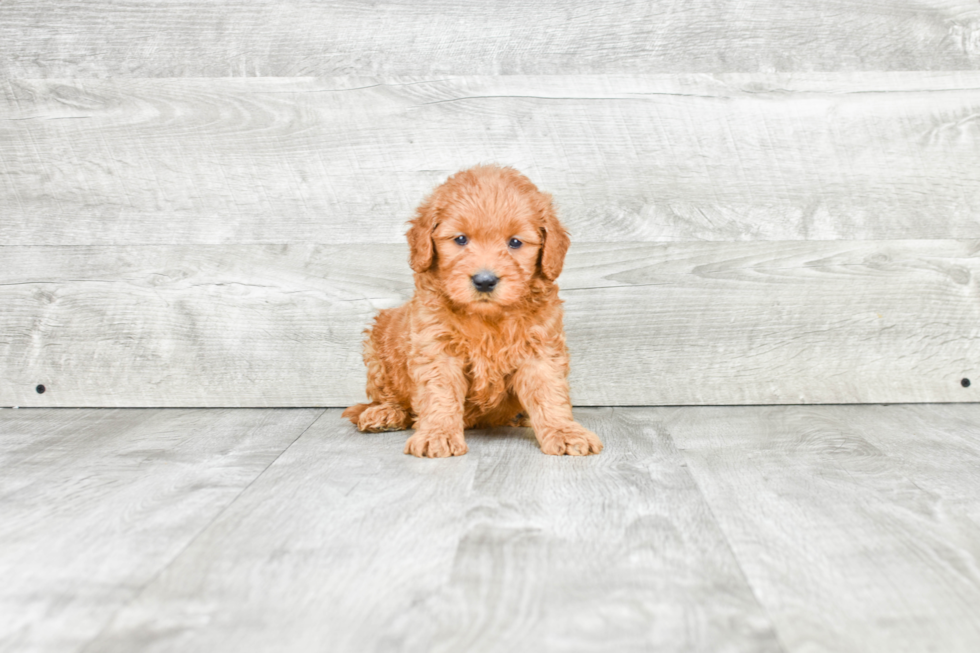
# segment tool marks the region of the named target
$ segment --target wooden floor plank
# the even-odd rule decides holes
[[[944,505],[955,506],[957,510],[971,516],[976,523],[980,525],[980,413],[974,404],[949,404],[941,406],[866,406],[840,407],[840,416],[859,429],[862,438],[889,457],[910,480],[925,491],[942,498]]]
[[[977,401],[980,382],[964,388],[963,378],[979,379],[980,304],[975,299],[980,272],[980,241],[925,241],[573,244],[560,284],[572,357],[571,394],[576,405],[641,405]],[[361,358],[362,332],[379,308],[398,305],[410,297],[413,287],[405,245],[66,247],[0,247],[5,263],[0,274],[0,406],[346,406],[363,398],[365,371]]]
[[[582,76],[575,75],[400,78],[7,80],[0,82],[0,243],[21,245],[318,243],[402,243],[406,222],[427,193],[450,174],[484,161],[516,166],[554,196],[562,218],[579,242],[980,238],[980,167],[974,165],[980,145],[980,72],[925,72],[889,73]]]
[[[407,0],[390,0],[384,3],[249,0],[221,0],[122,4],[106,0],[60,3],[7,0],[0,5],[0,76],[91,77],[221,77],[362,74],[568,74],[665,71],[891,70],[977,69],[980,65],[980,12],[970,0],[891,0],[887,3],[801,0],[722,2],[640,2],[625,0],[570,4],[557,0],[529,3],[512,0],[473,4],[436,0],[420,4]]]
[[[369,651],[642,651],[782,651],[670,439],[653,423],[623,411],[591,410],[578,415],[606,437],[606,454],[587,459],[545,457],[525,428],[469,434],[470,453],[463,458],[438,461],[413,459],[400,453],[406,433],[364,435],[339,422],[339,411],[329,411],[110,625],[90,649],[101,651]]]
[[[250,483],[305,430],[322,411],[309,409],[251,411],[201,410],[0,410],[0,579],[0,652],[76,651],[98,634],[111,617],[171,562]]]
[[[878,432],[877,440],[893,437],[880,431],[876,423],[883,413],[897,431],[912,408],[826,407],[759,407],[668,409],[659,411],[725,533],[754,591],[775,622],[780,639],[790,651],[976,651],[980,646],[980,526],[962,511],[962,503],[918,485],[919,479],[939,473],[940,465],[958,466],[959,450],[949,444],[936,450],[924,461],[916,461],[915,449],[907,447],[911,434],[896,437],[884,453],[863,435]],[[964,415],[974,424],[980,423],[980,406],[955,409],[920,407],[920,420],[933,421],[936,438],[952,444],[963,437]]]
[[[577,418],[602,436],[607,447],[601,457],[575,460],[541,456],[532,438],[522,429],[501,429],[467,437],[480,462],[463,536],[446,585],[391,623],[384,636],[400,651],[782,651],[766,615],[755,599],[705,503],[665,430],[658,422],[628,409],[588,409],[577,411]]]
[[[476,455],[437,461],[409,457],[402,453],[406,433],[360,434],[334,410],[329,410],[204,533],[88,648],[92,651],[306,651],[368,651],[385,625],[446,582],[461,534],[478,460]]]

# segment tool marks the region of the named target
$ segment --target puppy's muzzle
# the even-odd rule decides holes
[[[483,293],[488,293],[494,290],[500,279],[493,273],[486,270],[482,270],[471,276],[471,281],[478,292]]]

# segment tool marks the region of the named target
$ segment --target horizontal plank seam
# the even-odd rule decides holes
[[[944,92],[967,92],[980,90],[979,88],[919,90],[841,91],[804,91],[785,89],[777,89],[762,91],[738,91],[727,94],[708,95],[662,92],[641,92],[619,95],[597,96],[544,96],[515,94],[517,95],[489,95],[465,96],[421,103],[415,106],[426,106],[473,100],[491,99],[561,101],[559,102],[572,101],[577,102],[594,101],[605,102],[640,99],[657,96],[691,98],[714,100],[729,100],[747,96],[770,96],[793,97],[895,94],[906,93],[927,93],[932,94]]]
[[[875,95],[913,93],[946,93],[979,91],[980,86],[953,86],[942,88],[880,88],[845,90],[810,88],[795,88],[778,85],[780,73],[722,73],[712,81],[732,86],[720,86],[717,93],[685,93],[673,91],[625,91],[587,95],[542,95],[527,93],[474,95],[427,102],[426,105],[469,99],[492,98],[515,99],[519,98],[568,101],[633,99],[648,96],[685,97],[711,99],[716,98],[722,99],[741,96],[778,95]],[[377,83],[349,88],[331,88],[276,90],[261,91],[263,95],[283,94],[292,95],[334,93],[345,93],[384,87],[399,87],[446,83],[454,83],[478,80],[533,81],[540,78],[567,77],[598,83],[607,80],[619,82],[680,79],[694,79],[697,73],[674,73],[593,75],[537,74],[496,75],[488,74],[466,75],[452,75],[439,78],[402,82],[381,78]],[[186,82],[193,85],[205,81],[225,81],[259,85],[271,82],[310,82],[348,79],[342,76],[312,77],[306,76],[218,77],[126,77],[122,78],[78,77],[66,78],[16,77],[3,79],[8,84],[17,82],[42,84],[61,83],[144,83],[157,84]],[[772,88],[755,89],[740,87],[738,83],[758,79],[776,79]],[[949,72],[976,77],[980,72],[975,70],[958,70]],[[853,77],[853,72],[840,71],[830,75],[846,79]],[[900,71],[903,75],[912,76],[933,71]],[[34,117],[6,118],[3,120],[26,120]],[[737,79],[726,79],[726,75],[742,76]],[[61,119],[82,118],[86,116],[66,117]],[[817,82],[832,82],[829,78]]]
[[[980,403],[980,400],[971,401],[966,400],[962,401],[907,401],[885,402],[834,402],[784,403],[755,403],[721,404],[714,403],[696,404],[573,404],[573,408],[611,408],[634,409],[647,408],[651,409],[674,408],[731,408],[735,407],[742,408],[790,407],[825,406],[858,406],[862,405],[885,406],[910,406],[933,405],[939,406],[958,405],[971,405]],[[574,359],[574,350],[572,354]]]
[[[690,407],[707,408],[728,408],[735,407],[744,408],[759,407],[856,406],[866,405],[883,406],[910,406],[933,405],[939,406],[956,405],[972,405],[980,403],[980,399],[957,401],[904,401],[886,402],[876,401],[783,403],[715,403],[659,404],[642,404],[576,403],[572,406],[576,409],[609,408],[637,409],[686,408]],[[43,406],[0,406],[0,410],[79,410],[83,409],[104,410],[190,410],[280,410],[303,409],[342,410],[357,402],[353,400],[347,403],[332,405],[282,405],[260,406],[225,405],[183,405],[165,406],[155,405],[123,406],[111,405]],[[571,353],[574,360],[575,351]]]
[[[572,248],[591,245],[627,245],[641,247],[651,246],[720,245],[786,244],[790,243],[807,244],[858,243],[939,243],[943,242],[980,243],[980,238],[975,237],[943,238],[928,237],[918,238],[865,238],[801,239],[761,239],[743,240],[721,239],[716,240],[702,239],[626,240],[575,240],[572,233]],[[405,239],[395,239],[387,241],[352,241],[339,244],[326,241],[279,241],[265,240],[234,242],[182,242],[130,243],[74,242],[70,244],[48,244],[0,243],[0,249],[63,248],[89,249],[94,248],[115,249],[138,248],[189,248],[196,247],[209,248],[286,246],[315,246],[320,245],[346,248],[360,246],[381,246],[406,245]],[[404,223],[407,227],[409,218],[405,217]]]

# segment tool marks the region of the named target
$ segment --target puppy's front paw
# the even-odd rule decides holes
[[[597,435],[577,423],[573,423],[549,430],[538,436],[542,452],[551,455],[563,455],[582,456],[601,453],[603,445]]]
[[[438,458],[464,455],[468,450],[462,432],[454,433],[424,429],[420,429],[406,441],[404,453],[420,457]]]

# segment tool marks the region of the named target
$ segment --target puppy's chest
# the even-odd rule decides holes
[[[529,353],[526,347],[522,347],[520,343],[507,342],[488,338],[479,342],[461,343],[459,354],[465,361],[469,387],[466,399],[472,403],[488,407],[498,404],[504,399],[508,391],[509,380],[517,369],[527,358]]]
[[[507,375],[515,371],[525,357],[520,351],[510,348],[494,348],[476,347],[462,352],[468,368],[482,371],[484,375],[491,374]]]

